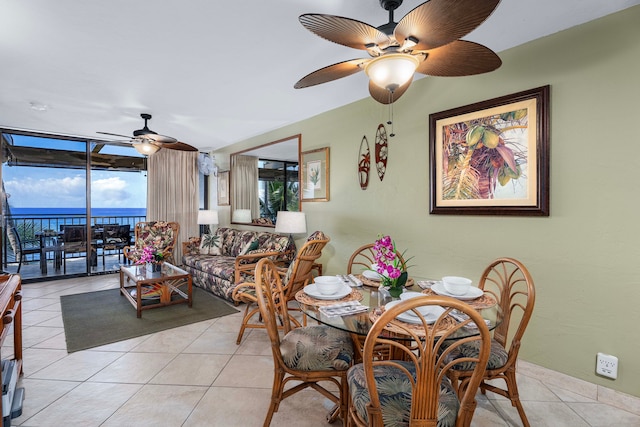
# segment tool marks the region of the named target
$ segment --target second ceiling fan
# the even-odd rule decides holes
[[[374,27],[361,21],[338,16],[321,14],[302,14],[299,19],[303,26],[315,34],[330,41],[349,47],[367,51],[372,58],[353,59],[328,66],[315,71],[302,78],[293,86],[297,89],[303,88],[339,79],[364,70],[370,79],[369,90],[372,97],[380,103],[389,104],[398,99],[410,86],[414,72],[434,76],[464,76],[490,72],[501,66],[501,59],[490,49],[475,42],[458,40],[476,28],[489,17],[501,0],[430,0],[414,8],[398,22],[394,22],[394,11],[402,4],[402,0],[379,0],[381,7],[389,12],[389,22],[378,27]]]
[[[134,130],[132,137],[124,135],[106,132],[96,132],[100,134],[120,137],[128,139],[125,142],[132,145],[136,150],[142,154],[149,155],[154,153],[163,148],[184,151],[199,151],[195,147],[179,141],[173,137],[161,135],[149,129],[147,123],[153,116],[147,113],[139,114],[144,121],[144,126],[142,129]]]

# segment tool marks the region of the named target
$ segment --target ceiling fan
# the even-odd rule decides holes
[[[501,66],[501,60],[493,51],[483,45],[459,39],[472,31],[488,18],[498,5],[501,0],[429,0],[410,11],[398,23],[394,22],[394,11],[402,4],[402,0],[379,0],[381,7],[389,12],[389,23],[375,27],[357,20],[338,16],[321,14],[304,14],[299,17],[301,24],[311,32],[330,41],[349,47],[367,51],[372,58],[354,59],[334,64],[315,71],[302,78],[293,86],[297,89],[303,88],[339,79],[364,70],[370,79],[369,90],[372,98],[383,104],[391,104],[401,96],[409,87],[415,72],[433,76],[464,76],[490,72]]]
[[[120,137],[128,139],[125,142],[132,145],[140,154],[150,155],[163,148],[185,151],[198,151],[195,147],[179,141],[173,137],[160,135],[148,128],[147,122],[152,118],[152,115],[147,113],[139,114],[144,121],[144,128],[133,131],[133,136],[129,136],[106,132],[96,132],[101,134]]]

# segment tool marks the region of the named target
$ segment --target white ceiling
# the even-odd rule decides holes
[[[0,11],[3,22],[0,28],[0,126],[79,136],[97,137],[96,130],[129,135],[144,124],[138,115],[144,111],[154,115],[148,126],[160,134],[173,136],[202,150],[216,149],[369,96],[364,73],[298,91],[292,87],[298,79],[318,68],[345,60],[366,57],[366,53],[328,42],[304,29],[297,19],[300,14],[314,12],[345,16],[377,26],[387,22],[388,16],[376,0],[249,0],[224,2],[207,0],[1,0]],[[640,0],[503,0],[492,16],[464,39],[478,42],[498,52],[640,3]],[[423,1],[405,0],[394,16],[396,21]],[[47,106],[45,112],[32,109],[32,104]]]

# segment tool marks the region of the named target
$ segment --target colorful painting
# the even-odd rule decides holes
[[[548,100],[549,86],[435,114],[430,115],[431,213],[526,215],[548,215]]]

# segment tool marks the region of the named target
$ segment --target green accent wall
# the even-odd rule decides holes
[[[377,124],[387,122],[388,109],[369,98],[242,142],[214,153],[222,168],[230,153],[301,132],[303,151],[330,146],[330,202],[304,202],[309,234],[318,228],[332,237],[322,256],[325,274],[343,273],[350,254],[361,245],[373,241],[379,233],[390,234],[401,249],[414,258],[411,276],[439,278],[445,275],[464,275],[477,281],[485,266],[499,256],[515,257],[527,265],[536,283],[537,302],[519,354],[523,360],[640,398],[640,5],[626,10],[499,53],[504,63],[499,70],[485,75],[459,78],[424,78],[416,81],[394,106],[396,138],[390,138],[387,171],[382,183],[372,167],[368,190],[360,190],[357,172],[358,151],[361,139],[365,134],[373,151]],[[551,89],[550,217],[467,216],[429,215],[428,114],[549,84]],[[595,375],[596,352],[606,352],[619,358],[618,380],[611,380]],[[347,77],[367,95],[365,74]],[[316,91],[318,96],[327,96],[331,83],[302,90]]]

